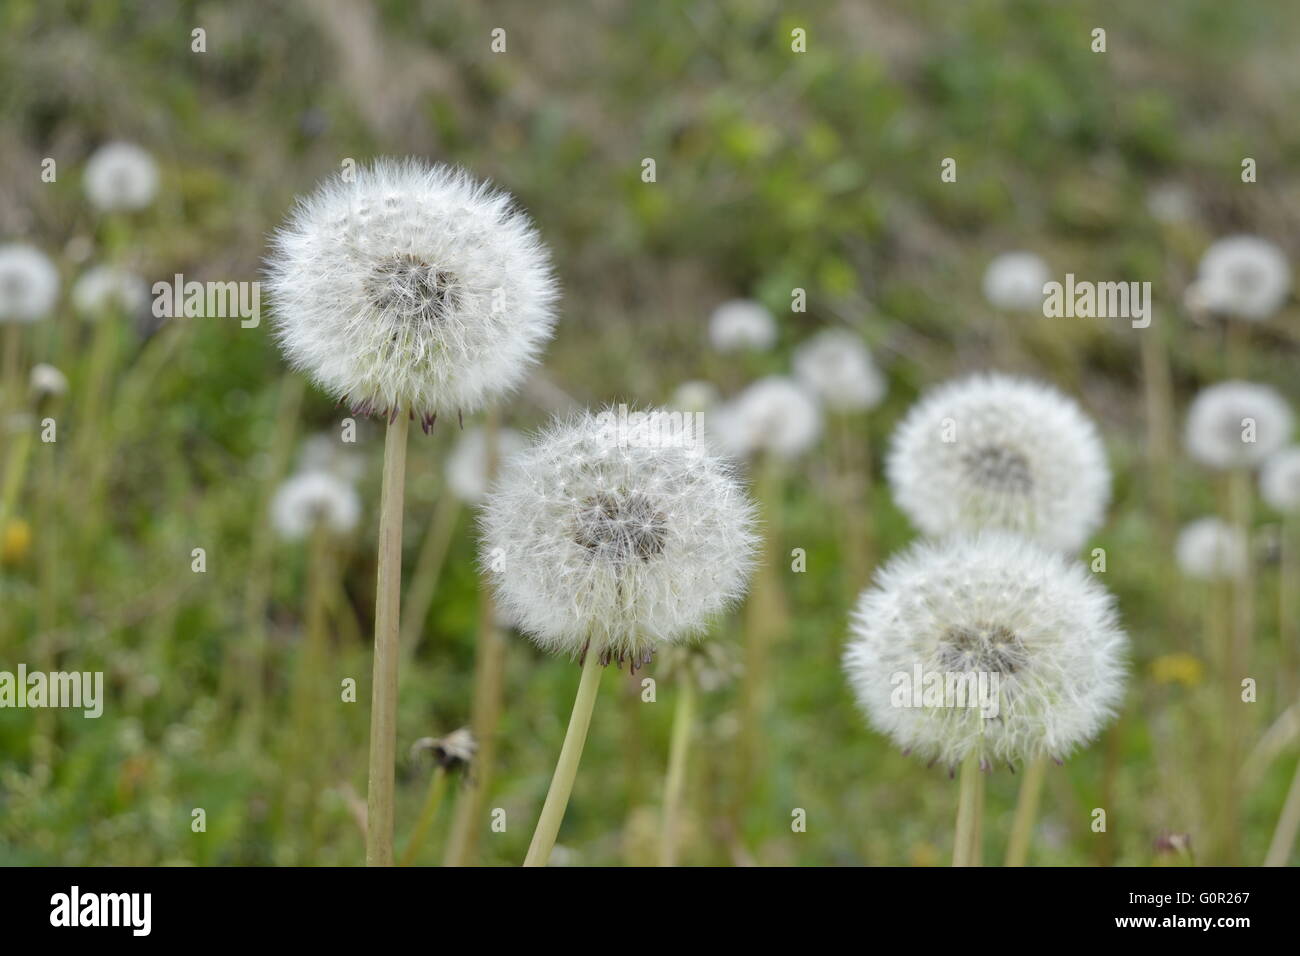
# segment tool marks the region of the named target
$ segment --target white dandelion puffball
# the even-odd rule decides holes
[[[986,269],[983,279],[983,292],[988,302],[996,308],[1009,311],[1028,312],[1041,310],[1044,299],[1043,287],[1050,279],[1049,269],[1045,261],[1036,254],[1028,252],[1007,252],[999,255],[992,260]]]
[[[624,423],[608,409],[598,415],[586,412],[553,425],[533,444],[510,458],[487,499],[481,519],[481,555],[506,618],[544,649],[565,654],[599,653],[604,661],[626,658],[643,663],[660,646],[685,641],[702,631],[710,618],[738,600],[746,589],[756,544],[754,506],[726,460],[718,458],[690,432],[668,427],[681,413],[650,411]]]
[[[346,534],[355,528],[360,518],[360,501],[352,485],[335,474],[324,471],[309,471],[293,475],[281,484],[272,501],[271,510],[272,525],[281,537],[290,541],[304,539],[320,526],[337,535]]]
[[[1219,580],[1239,577],[1246,572],[1248,561],[1248,542],[1241,529],[1214,517],[1206,517],[1189,523],[1180,532],[1175,545],[1175,555],[1178,566],[1186,576],[1200,580]]]
[[[819,398],[828,409],[835,411],[858,411],[876,407],[886,395],[886,382],[874,363],[866,345],[859,336],[846,330],[830,329],[818,333],[795,350],[793,361],[794,374],[800,383]]]
[[[1113,715],[1122,697],[1127,639],[1120,626],[1112,597],[1081,564],[1055,551],[1007,532],[987,532],[936,542],[922,541],[889,561],[857,603],[843,660],[848,679],[871,724],[906,750],[955,766],[974,751],[986,767],[992,760],[1031,760],[1043,756],[1061,759],[1094,737]],[[921,693],[935,679],[946,689],[951,675],[952,695]],[[984,690],[957,694],[958,685],[977,689],[982,679]]]
[[[709,433],[726,453],[735,457],[747,457],[760,452],[770,453],[780,459],[793,459],[808,451],[820,437],[822,426],[822,412],[814,397],[801,385],[789,378],[772,376],[756,382],[706,417]]]
[[[1260,480],[1261,495],[1268,505],[1279,512],[1290,513],[1300,511],[1300,447],[1292,446],[1282,450],[1267,459],[1261,471]]]
[[[709,337],[714,348],[720,352],[733,352],[745,350],[768,351],[775,343],[777,335],[776,321],[770,310],[757,301],[736,299],[725,302],[714,309],[709,322]]]
[[[486,432],[481,428],[470,428],[462,434],[448,457],[445,470],[447,484],[458,499],[469,503],[479,503],[487,493],[489,482]],[[526,447],[526,442],[522,435],[512,429],[500,428],[497,433],[498,474],[507,461]]]
[[[706,381],[691,380],[683,383],[674,391],[671,406],[684,412],[705,412],[716,406],[721,398],[716,386]]]
[[[91,203],[103,212],[139,210],[149,205],[157,195],[159,180],[158,167],[152,156],[138,145],[122,142],[113,142],[101,146],[88,160],[84,173],[83,183],[86,194]]]
[[[149,285],[140,277],[124,269],[108,265],[98,265],[88,270],[79,277],[73,286],[70,297],[75,310],[87,319],[98,319],[106,313],[116,311],[129,316],[145,311],[150,299]]]
[[[1288,298],[1291,284],[1291,270],[1285,255],[1277,245],[1258,236],[1237,235],[1218,240],[1212,244],[1201,259],[1196,281],[1196,302],[1210,311],[1242,319],[1256,321],[1267,319],[1279,310]]]
[[[545,248],[532,225],[510,197],[456,169],[414,161],[381,160],[355,171],[351,183],[340,173],[299,203],[275,237],[267,268],[277,341],[293,366],[308,373],[326,392],[352,403],[358,414],[412,412],[428,425],[438,412],[471,412],[518,385],[553,332],[557,287]]]
[[[1185,443],[1191,458],[1204,465],[1215,468],[1253,467],[1260,464],[1284,446],[1292,434],[1293,420],[1291,410],[1281,395],[1270,386],[1240,381],[1226,381],[1207,387],[1197,394],[1189,408],[1185,431]]]
[[[1077,550],[1102,523],[1110,495],[1110,474],[1102,441],[1095,426],[1074,401],[1047,384],[997,374],[984,374],[939,386],[916,403],[895,430],[885,468],[897,504],[923,533],[934,536],[989,527],[1015,531],[1063,551]]]
[[[52,365],[45,363],[37,363],[31,370],[29,378],[29,387],[31,392],[38,397],[56,397],[65,394],[68,388],[68,382],[66,376],[58,369]]]
[[[57,300],[59,287],[58,272],[51,260],[38,249],[22,243],[12,243],[0,246],[0,322],[35,322],[47,316],[53,309]]]

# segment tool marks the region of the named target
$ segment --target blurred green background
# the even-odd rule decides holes
[[[110,254],[149,279],[256,280],[269,233],[299,195],[352,159],[411,154],[461,165],[515,193],[550,245],[564,289],[558,332],[531,384],[501,411],[506,424],[528,430],[571,403],[664,402],[683,379],[710,378],[728,395],[761,374],[788,371],[790,347],[827,325],[859,329],[891,381],[889,398],[861,427],[877,463],[876,555],[890,554],[914,536],[886,495],[878,468],[891,428],[920,390],[961,371],[995,366],[1049,380],[1077,398],[1102,426],[1116,477],[1110,520],[1098,536],[1134,647],[1126,713],[1098,742],[1048,774],[1034,861],[1067,864],[1179,862],[1155,849],[1161,833],[1199,833],[1203,686],[1196,667],[1152,666],[1195,645],[1195,592],[1178,593],[1148,493],[1138,336],[1123,322],[1000,318],[979,292],[984,266],[1005,249],[1034,249],[1060,274],[1151,281],[1179,416],[1192,391],[1222,376],[1222,327],[1182,314],[1182,292],[1214,237],[1246,230],[1300,249],[1299,6],[1285,3],[779,2],[371,2],[200,3],[7,0],[0,9],[0,239],[29,241],[56,258],[66,287],[87,264]],[[267,328],[201,318],[123,337],[129,359],[110,393],[103,503],[87,502],[53,446],[39,446],[18,510],[32,538],[8,549],[0,573],[0,670],[52,655],[63,668],[107,672],[106,715],[9,710],[0,715],[0,864],[354,864],[365,858],[355,803],[364,802],[380,429],[362,426],[364,523],[338,557],[342,599],[331,614],[331,672],[358,679],[361,703],[337,707],[323,736],[297,739],[287,713],[302,630],[305,548],[266,540],[267,498],[304,435],[337,431],[342,409],[308,387],[301,412],[277,424],[291,381]],[[705,696],[691,773],[686,863],[945,864],[957,791],[943,768],[925,769],[865,726],[838,667],[849,601],[822,449],[786,476],[779,553],[806,548],[808,572],[783,575],[791,618],[777,645],[760,785],[746,800],[738,835],[718,822],[730,804],[725,768],[735,726],[735,686]],[[608,676],[560,841],[572,863],[652,862],[672,696],[641,705],[635,684]],[[401,678],[398,846],[414,821],[429,773],[405,748],[468,723],[478,598],[472,513],[462,510],[420,646]],[[510,636],[499,762],[488,806],[506,809],[507,831],[480,840],[483,862],[521,861],[565,728],[579,669]],[[143,144],[162,167],[160,198],[143,213],[106,220],[87,207],[79,177],[89,152],[112,138]],[[704,330],[712,307],[735,296],[761,299],[780,319],[779,348],[755,357],[710,355]],[[457,435],[454,421],[412,441],[405,544],[410,569],[442,493],[442,461]],[[1295,397],[1300,337],[1295,309],[1251,331],[1250,375]],[[1290,777],[1289,759],[1264,772],[1247,799],[1241,859],[1262,859]],[[57,334],[36,332],[31,357],[59,365],[74,382],[63,428],[74,437],[84,334],[64,316]],[[989,778],[988,859],[999,858],[1019,778],[1000,770]],[[1179,521],[1214,510],[1214,484],[1180,456],[1175,491]],[[1264,568],[1256,642],[1264,688],[1275,648],[1276,578]],[[267,638],[265,714],[253,725],[245,676],[260,627]],[[328,786],[304,797],[290,771],[303,748],[327,753]],[[1285,708],[1262,690],[1255,734]],[[266,586],[266,612],[249,630],[250,587]],[[294,807],[315,800],[317,829],[305,839]],[[1091,833],[1089,810],[1108,807],[1109,831]],[[1259,183],[1240,182],[1244,156],[1258,161]],[[58,160],[58,182],[41,182],[42,158]],[[207,573],[190,571],[192,548],[207,549]],[[944,157],[957,159],[957,183],[939,181]],[[790,312],[791,289],[807,290],[807,312]],[[1094,27],[1107,29],[1107,53],[1089,50]],[[190,52],[193,28],[206,29],[207,53]],[[807,30],[807,53],[791,52],[792,29]],[[807,833],[791,832],[792,809],[807,810]],[[507,52],[490,52],[492,29],[506,29]],[[716,639],[735,643],[739,620],[726,620]],[[206,809],[207,832],[191,832],[193,808]],[[645,157],[656,160],[656,183],[640,179]],[[439,860],[440,824],[422,861]]]

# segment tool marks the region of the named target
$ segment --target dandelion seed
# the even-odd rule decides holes
[[[790,378],[772,376],[756,382],[708,416],[707,426],[711,434],[726,453],[738,458],[749,457],[762,451],[783,459],[795,458],[810,450],[822,433],[822,413],[816,401],[805,388]]]
[[[921,398],[895,430],[885,469],[898,504],[918,528],[931,537],[989,527],[1015,531],[1065,551],[1077,550],[1102,523],[1110,494],[1110,475],[1102,442],[1094,425],[1072,400],[1047,384],[987,373],[943,385]]]
[[[58,298],[59,278],[57,270],[49,258],[36,248],[19,242],[0,246],[0,322],[30,323],[45,318],[53,309]]]
[[[277,338],[289,361],[336,398],[347,399],[359,412],[392,418],[409,410],[427,427],[438,411],[473,411],[517,386],[552,334],[557,290],[547,252],[531,224],[509,195],[474,181],[463,171],[411,161],[382,160],[356,171],[354,183],[335,177],[301,202],[275,238],[267,269]]]
[[[1043,303],[1043,287],[1050,279],[1049,267],[1042,258],[1030,252],[1007,252],[999,255],[992,260],[986,269],[983,280],[983,292],[988,302],[996,308],[1014,312],[1031,312],[1041,310]]]
[[[868,349],[858,335],[845,330],[831,329],[819,332],[795,351],[793,363],[795,377],[831,411],[858,411],[876,407],[886,395],[886,381],[874,364]]]
[[[1185,443],[1191,458],[1208,467],[1223,469],[1257,466],[1283,447],[1290,438],[1293,422],[1291,410],[1280,394],[1269,386],[1239,381],[1226,381],[1203,389],[1194,399],[1188,413],[1185,431]]]
[[[767,351],[775,344],[777,333],[776,322],[771,312],[759,302],[738,299],[726,302],[718,306],[711,315],[709,323],[709,335],[711,343],[717,351],[725,353],[747,350],[758,351]]]
[[[654,412],[620,441],[600,417],[587,412],[553,426],[532,445],[509,458],[481,516],[483,565],[491,570],[498,601],[507,616],[542,648],[574,657],[586,653],[640,662],[660,646],[687,640],[745,592],[755,544],[753,506],[727,463],[700,445],[659,441]]]
[[[148,152],[135,144],[120,142],[111,142],[100,147],[88,160],[84,174],[83,183],[86,194],[91,203],[103,212],[139,210],[149,205],[157,194],[159,178],[157,164]]]
[[[1202,258],[1195,283],[1195,302],[1209,311],[1244,320],[1257,321],[1267,319],[1280,309],[1289,295],[1291,283],[1291,270],[1284,253],[1276,244],[1257,236],[1237,235],[1218,240],[1210,246]]]
[[[1219,580],[1239,578],[1247,570],[1249,556],[1247,539],[1241,529],[1214,517],[1206,517],[1189,523],[1181,531],[1176,542],[1176,561],[1183,574],[1191,578],[1201,580]]]
[[[488,465],[487,444],[484,429],[473,428],[462,433],[446,462],[446,480],[451,491],[462,501],[475,504],[480,503],[488,491]],[[522,435],[512,429],[500,428],[497,433],[497,454],[499,467],[527,446]]]
[[[300,540],[308,536],[318,527],[325,527],[335,535],[344,535],[355,529],[360,517],[360,502],[355,490],[348,482],[329,472],[313,471],[293,475],[281,485],[272,500],[271,511],[272,525],[280,536],[287,540]]]
[[[144,312],[149,302],[149,287],[142,278],[124,269],[108,265],[99,265],[88,270],[77,279],[71,291],[71,301],[74,308],[79,314],[88,319],[99,319],[107,312],[119,312],[126,315],[133,315]]]
[[[49,398],[55,398],[66,394],[68,387],[68,382],[66,376],[54,366],[46,363],[39,363],[32,368],[29,378],[29,387],[31,392],[39,401]]]
[[[955,767],[973,754],[979,760],[1028,761],[1044,757],[1060,758],[1094,738],[1113,715],[1122,697],[1126,638],[1119,625],[1112,597],[1081,564],[1027,539],[1004,532],[987,532],[936,542],[922,541],[886,564],[873,587],[861,595],[851,621],[852,638],[844,654],[844,666],[860,704],[874,728],[890,737],[898,746]],[[991,720],[979,706],[894,706],[895,674],[913,674],[918,665],[923,673],[997,675],[998,708]]]

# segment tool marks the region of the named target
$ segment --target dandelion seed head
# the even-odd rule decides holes
[[[612,410],[600,415],[585,412],[552,425],[537,441],[508,458],[483,507],[481,554],[506,619],[546,650],[572,655],[588,652],[641,661],[661,646],[688,641],[745,592],[755,548],[754,507],[729,464],[698,442],[649,441],[652,425],[623,434],[611,426]]]
[[[59,279],[57,270],[49,258],[40,250],[22,243],[11,243],[0,246],[0,322],[34,322],[44,318],[53,310],[58,297]]]
[[[73,285],[70,298],[74,309],[85,318],[95,320],[102,318],[107,312],[119,312],[126,315],[133,315],[144,312],[149,302],[149,288],[145,280],[127,270],[109,265],[99,265],[89,269],[80,276]]]
[[[1291,446],[1276,453],[1266,461],[1261,471],[1260,480],[1261,495],[1267,504],[1277,511],[1284,513],[1292,513],[1300,511],[1300,447]]]
[[[485,430],[476,427],[468,429],[460,436],[447,460],[445,473],[448,485],[453,493],[462,501],[473,504],[479,503],[488,491],[488,450]],[[497,433],[498,473],[502,464],[525,447],[526,442],[522,435],[512,429],[500,428]]]
[[[1289,295],[1291,283],[1291,270],[1285,255],[1277,245],[1258,236],[1237,235],[1221,239],[1212,244],[1201,259],[1196,282],[1196,301],[1203,307],[1213,312],[1244,320],[1257,321],[1267,319],[1280,309]]]
[[[709,323],[709,335],[711,343],[716,350],[724,353],[748,350],[757,351],[768,351],[775,343],[777,334],[776,321],[769,309],[754,300],[737,299],[722,303],[712,313]]]
[[[66,376],[54,366],[46,363],[37,363],[31,370],[29,378],[29,389],[39,399],[58,397],[67,393],[68,383]]]
[[[158,167],[152,156],[140,146],[124,142],[110,142],[97,149],[88,160],[84,173],[83,184],[88,200],[102,212],[139,210],[149,205],[156,196],[159,182]]]
[[[1027,761],[1046,756],[1061,759],[1096,736],[1113,715],[1122,697],[1126,643],[1111,596],[1079,562],[1020,536],[998,530],[939,541],[921,541],[885,564],[873,587],[862,593],[851,620],[851,638],[844,655],[844,667],[859,703],[874,728],[890,737],[899,747],[953,766],[973,752],[986,759]],[[919,664],[922,674],[985,674],[998,691],[997,715],[985,716],[980,706],[896,706],[900,673],[912,680]]]
[[[796,349],[793,359],[794,376],[808,390],[819,397],[825,406],[832,411],[858,411],[876,407],[886,395],[886,381],[873,362],[870,352],[859,336],[846,330],[830,329],[818,333]]]
[[[1180,532],[1175,545],[1175,557],[1180,570],[1188,577],[1200,580],[1217,580],[1238,578],[1245,573],[1248,563],[1248,543],[1241,529],[1214,517],[1205,517],[1189,523]]]
[[[1243,381],[1226,381],[1204,388],[1194,399],[1188,412],[1185,430],[1185,445],[1191,457],[1201,464],[1218,469],[1257,466],[1283,447],[1291,436],[1293,425],[1292,412],[1283,397],[1272,387]]]
[[[710,382],[693,380],[685,382],[678,386],[674,393],[671,405],[675,408],[691,413],[708,411],[718,404],[720,397],[717,387]]]
[[[350,182],[340,173],[300,202],[274,238],[267,269],[277,339],[288,360],[329,393],[370,411],[409,410],[426,420],[439,413],[470,412],[517,387],[553,332],[557,286],[546,249],[531,223],[510,196],[449,167],[413,161],[382,160],[356,170]]]
[[[291,541],[304,539],[320,526],[334,534],[344,535],[355,529],[360,517],[360,500],[354,488],[349,482],[330,472],[317,470],[297,473],[283,482],[272,499],[271,510],[272,525],[283,539]]]
[[[764,451],[782,459],[793,459],[808,451],[820,437],[822,429],[822,413],[817,401],[802,385],[786,377],[772,376],[755,382],[731,400],[708,415],[706,423],[710,433],[727,454],[741,459]]]
[[[986,299],[994,308],[1017,312],[1029,312],[1041,310],[1043,303],[1043,287],[1050,279],[1049,269],[1045,261],[1035,253],[1018,251],[999,254],[988,264],[983,279],[983,291]]]
[[[1063,551],[1077,550],[1102,523],[1110,495],[1110,473],[1098,430],[1073,400],[1046,384],[997,374],[984,374],[944,384],[922,397],[895,429],[885,468],[896,502],[922,532],[933,537],[988,527],[1015,531]]]

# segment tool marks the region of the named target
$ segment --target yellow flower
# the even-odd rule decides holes
[[[30,548],[32,535],[30,525],[24,520],[19,518],[9,519],[4,527],[3,534],[0,538],[0,563],[9,564],[18,564],[25,558]]]
[[[1189,687],[1200,683],[1203,676],[1203,664],[1199,658],[1185,653],[1162,655],[1151,662],[1151,672],[1155,681],[1160,684],[1181,683]]]

